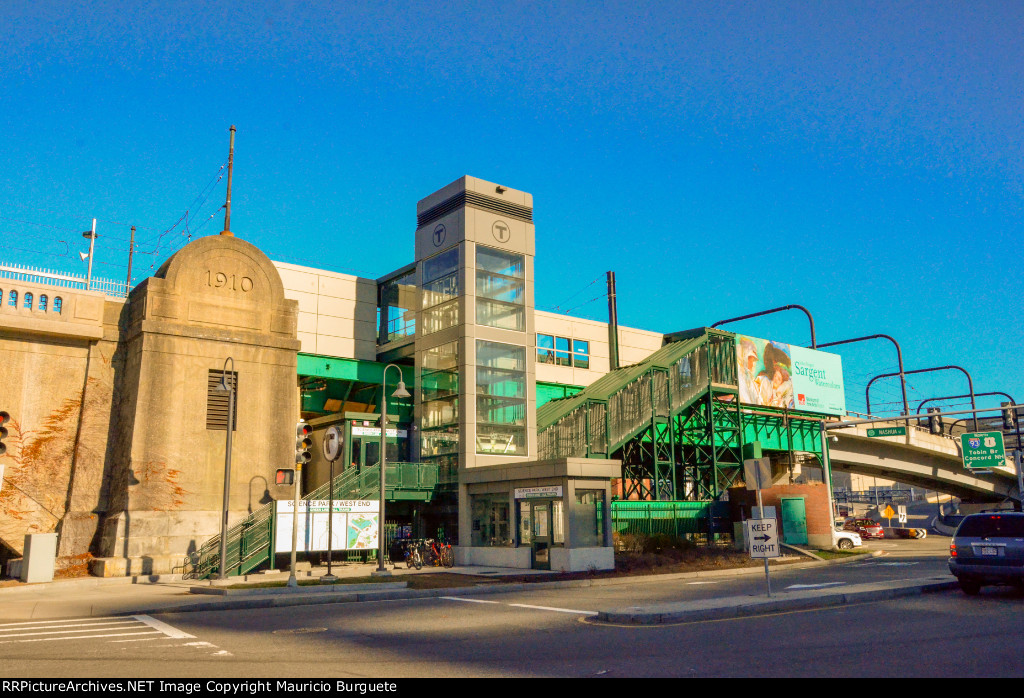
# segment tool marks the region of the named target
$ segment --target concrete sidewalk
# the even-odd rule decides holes
[[[303,605],[488,594],[547,589],[654,583],[674,580],[722,578],[764,574],[761,567],[670,574],[573,580],[501,583],[501,577],[528,575],[530,570],[472,567],[449,568],[426,568],[422,570],[389,569],[395,581],[376,584],[340,585],[227,591],[216,583],[182,580],[180,576],[139,578],[88,578],[0,588],[0,618],[8,621],[148,614],[176,612],[201,612]],[[731,597],[637,608],[602,610],[598,619],[613,623],[644,624],[748,615],[812,605],[829,606],[856,598],[894,598],[894,594],[919,593],[923,590],[956,586],[952,578],[900,585],[865,585],[871,589],[851,588],[782,593],[772,600],[749,597]],[[476,585],[411,590],[403,583],[414,575],[438,573],[464,574],[482,578]],[[376,568],[374,564],[334,565],[333,573],[340,578],[367,577]],[[230,583],[287,580],[287,572],[230,579]],[[863,558],[849,560],[790,562],[785,567],[795,569],[852,562]],[[312,579],[327,572],[324,568],[300,571],[299,580]]]

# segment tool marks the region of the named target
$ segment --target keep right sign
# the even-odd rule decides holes
[[[748,552],[751,558],[773,558],[782,556],[778,538],[777,523],[776,519],[750,519],[746,521],[747,529]]]

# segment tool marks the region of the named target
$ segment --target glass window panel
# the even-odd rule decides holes
[[[553,350],[554,344],[554,337],[551,335],[537,334],[537,360],[539,363],[554,364],[554,354]]]
[[[516,399],[499,398],[477,395],[477,422],[483,422],[503,424],[511,424],[525,426],[526,422],[525,407],[525,401]]]
[[[458,453],[459,433],[457,427],[452,426],[439,429],[429,430],[425,428],[421,430],[421,457],[427,457],[446,454]]]
[[[454,247],[449,250],[426,260],[423,263],[423,277],[424,285],[428,283],[457,272],[458,268],[458,248]]]
[[[472,542],[473,546],[511,546],[514,542],[511,537],[510,506],[507,494],[492,494],[488,495],[474,495],[471,499]]]
[[[562,366],[571,366],[570,340],[568,338],[560,337],[555,337],[555,341],[554,364]]]
[[[433,400],[427,401],[422,404],[422,427],[424,429],[458,423],[458,397],[453,397],[447,399]]]
[[[530,545],[532,542],[532,531],[531,504],[530,500],[519,500],[518,506],[519,522],[519,543],[523,545]]]
[[[478,366],[476,371],[477,375],[477,393],[483,395],[524,398],[526,394],[526,381],[524,372],[501,369],[493,369]]]
[[[422,331],[424,335],[430,334],[457,325],[459,320],[459,301],[456,299],[444,304],[438,305],[422,311]]]
[[[476,288],[478,296],[509,303],[524,304],[524,282],[521,280],[493,275],[486,272],[478,271]]]
[[[18,294],[16,290],[11,290],[9,294],[9,306],[13,307],[17,307],[18,301]]]
[[[378,343],[382,344],[415,334],[416,299],[418,290],[415,284],[415,270],[402,275],[379,285],[378,320],[379,324]]]
[[[526,440],[526,431],[524,427],[520,427],[508,425],[489,425],[477,424],[477,453],[495,455],[527,455]]]
[[[24,296],[24,308],[31,310],[32,308],[34,298],[32,293],[26,293]]]
[[[573,360],[573,365],[578,368],[589,369],[589,344],[587,341],[579,340],[573,340],[573,347],[574,351]]]
[[[48,303],[48,298],[45,294],[40,296],[39,303],[38,307],[40,311],[46,311]]]
[[[604,494],[603,490],[576,490],[575,501],[572,508],[573,526],[573,545],[577,547],[598,547],[603,545],[603,514]]]
[[[526,367],[526,347],[482,340],[477,340],[477,365],[494,368],[501,368],[510,370],[525,371]]]
[[[478,245],[476,255],[477,269],[493,273],[518,278],[524,278],[524,255],[509,253],[500,250]]]
[[[563,502],[560,500],[554,500],[552,503],[552,544],[564,544],[564,531]]]
[[[516,331],[525,331],[525,310],[523,306],[509,304],[485,299],[479,296],[476,300],[476,324]]]
[[[450,342],[439,346],[428,349],[424,352],[422,363],[423,370],[456,370],[458,362],[458,342]]]

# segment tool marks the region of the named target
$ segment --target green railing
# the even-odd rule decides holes
[[[649,357],[649,363],[621,369],[621,383],[614,385],[615,371],[608,375],[608,381],[596,386],[593,392],[604,392],[607,396],[590,398],[591,389],[584,389],[566,413],[548,426],[538,430],[538,458],[578,457],[594,454],[610,454],[650,425],[656,417],[668,417],[686,408],[708,388],[711,382],[735,382],[734,358],[730,365],[727,347],[720,337],[704,337],[699,344],[669,364],[658,365],[659,356],[672,351],[677,346],[670,345]]]
[[[729,517],[728,502],[696,501],[644,501],[616,500],[611,502],[611,513],[613,530],[620,534],[637,534],[648,535],[665,534],[677,536],[727,532],[723,520]]]
[[[227,576],[244,575],[270,560],[274,521],[273,502],[255,511],[242,521],[227,530]],[[386,465],[385,495],[387,499],[414,499],[429,501],[438,479],[438,464],[394,462]],[[360,469],[352,468],[334,477],[334,499],[374,499],[379,497],[379,464]],[[204,543],[198,551],[190,556],[190,570],[185,576],[202,580],[220,573],[220,535],[218,534]],[[330,483],[325,483],[303,497],[303,501],[330,499]]]

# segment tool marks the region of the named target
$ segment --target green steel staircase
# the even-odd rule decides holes
[[[274,523],[274,503],[269,503],[227,530],[227,576],[234,576],[247,574],[270,561]],[[386,464],[385,499],[392,501],[403,501],[407,500],[430,501],[438,481],[438,466],[434,464],[396,462]],[[379,464],[359,469],[349,469],[334,477],[334,499],[371,500],[379,498],[380,481]],[[199,551],[191,555],[191,570],[185,574],[189,578],[204,579],[220,573],[220,534],[203,543]],[[304,501],[330,499],[329,483],[325,483],[303,497]]]

